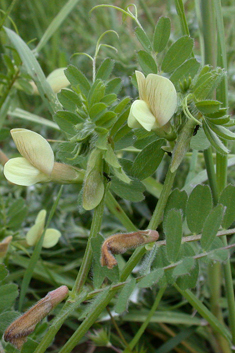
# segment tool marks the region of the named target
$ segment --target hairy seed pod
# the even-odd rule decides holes
[[[129,233],[122,233],[113,235],[107,238],[104,242],[101,249],[101,265],[106,266],[111,269],[118,264],[113,254],[121,254],[125,253],[129,249],[133,249],[141,245],[156,241],[159,237],[159,233],[155,230],[146,230],[144,231],[140,231]]]
[[[45,317],[46,317],[53,308],[64,299],[68,296],[68,288],[65,286],[61,286],[55,290],[50,292],[43,298],[39,301],[31,308],[21,316],[14,321],[5,331],[4,336],[5,341],[9,342],[13,345],[19,350],[27,340],[27,336],[33,332],[37,324]]]

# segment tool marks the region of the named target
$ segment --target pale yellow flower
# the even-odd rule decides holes
[[[15,184],[25,186],[29,186],[39,182],[45,182],[54,181],[60,183],[74,183],[83,181],[84,171],[78,169],[69,165],[54,162],[54,153],[49,143],[40,135],[35,132],[25,129],[18,128],[11,130],[11,134],[18,150],[22,156],[8,160],[4,166],[4,175],[9,181]]]
[[[150,74],[146,77],[140,72],[136,70],[136,75],[139,93],[139,99],[134,101],[131,107],[128,119],[128,126],[132,128],[138,128],[142,127],[148,131],[155,130],[162,128],[166,125],[173,115],[176,109],[177,105],[177,94],[174,86],[172,82],[168,79],[162,76],[155,74]]]
[[[52,89],[54,93],[58,93],[62,88],[65,88],[70,85],[70,83],[64,73],[64,70],[67,68],[58,68],[51,72],[46,79],[47,83],[48,82]],[[29,82],[31,83],[33,90],[33,94],[39,94],[37,87],[33,81]]]
[[[29,246],[34,246],[39,240],[44,230],[45,224],[46,214],[46,210],[41,210],[37,216],[36,221],[35,219],[35,224],[31,227],[26,236],[26,241]],[[61,233],[57,230],[52,228],[48,228],[45,233],[43,242],[42,246],[45,248],[50,248],[57,244],[58,241],[61,236]]]

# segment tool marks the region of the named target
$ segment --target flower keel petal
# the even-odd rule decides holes
[[[147,103],[142,100],[137,100],[133,102],[128,119],[128,126],[133,128],[134,127],[142,127],[148,131],[151,131],[151,129],[160,127],[157,125],[155,118],[149,109]]]
[[[26,159],[22,157],[21,157],[11,159],[5,164],[4,169],[4,174],[7,179],[11,182],[18,185],[26,186],[30,186],[36,183],[41,182],[45,182],[50,181],[50,177],[46,174],[42,173],[36,168],[29,163]]]

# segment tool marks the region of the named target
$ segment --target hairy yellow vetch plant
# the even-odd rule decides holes
[[[132,128],[138,128],[142,127],[148,131],[156,131],[160,128],[167,132],[171,129],[168,123],[175,111],[177,106],[177,94],[173,83],[168,79],[162,76],[155,74],[150,74],[145,77],[142,72],[136,71],[136,76],[140,99],[135,100],[131,106],[131,107],[128,119],[128,126]]]
[[[83,181],[84,175],[84,171],[66,164],[58,163],[54,161],[54,154],[50,145],[40,134],[26,129],[17,128],[11,130],[11,134],[18,150],[22,156],[8,160],[4,166],[4,175],[9,181],[15,184],[25,186],[29,186],[39,182],[45,182],[54,181],[62,184],[69,183],[79,183]]]

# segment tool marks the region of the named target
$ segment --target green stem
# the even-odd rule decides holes
[[[218,200],[218,190],[214,165],[212,152],[212,148],[210,147],[204,151],[204,156],[206,168],[209,184],[211,188],[214,204],[215,205],[217,204]]]
[[[225,278],[225,285],[228,307],[229,319],[229,323],[232,335],[232,341],[234,347],[235,345],[235,300],[233,288],[233,280],[231,270],[231,265],[229,259],[223,266]],[[213,0],[213,4],[215,9],[215,13],[217,24],[218,43],[217,58],[217,65],[227,70],[227,61],[225,41],[225,37],[223,19],[221,4],[221,0]],[[222,156],[217,154],[216,162],[217,166],[217,181],[218,185],[219,193],[223,190],[227,183],[227,156]],[[217,99],[222,102],[224,107],[228,107],[228,87],[227,76],[225,76],[219,86],[217,90]],[[224,237],[223,242],[226,246],[227,242],[227,239],[228,238]]]
[[[204,64],[208,64],[212,66],[212,67],[216,67],[216,30],[215,13],[213,4],[213,0],[200,1],[202,23],[203,45],[203,52],[204,56],[203,60]],[[208,280],[210,291],[210,299],[211,311],[218,319],[223,324],[223,318],[222,311],[220,306],[221,290],[221,263],[216,263],[208,268]],[[208,178],[209,184],[211,188],[213,200],[215,206],[218,202],[218,189],[217,180],[214,167],[212,152],[212,148],[211,147],[204,151],[204,156]],[[230,352],[230,349],[228,345],[226,340],[215,330],[215,334],[218,344],[223,352]]]
[[[163,213],[174,181],[174,179],[176,172],[172,173],[169,167],[167,174],[161,194],[158,202],[152,217],[149,223],[148,228],[149,229],[156,229],[161,222]],[[144,255],[146,251],[145,247],[138,247],[129,259],[122,271],[121,275],[120,276],[120,281],[125,281],[128,277],[131,272],[136,265],[141,259]]]
[[[196,173],[195,171],[196,169],[198,158],[198,154],[199,154],[197,150],[193,150],[191,156],[190,161],[190,165],[188,174],[185,181],[185,185],[189,183],[190,183],[191,180],[195,177]]]
[[[86,318],[81,324],[79,327],[70,338],[62,348],[59,352],[60,353],[68,353],[72,351],[73,349],[81,339],[86,333],[96,320],[97,318],[102,312],[109,303],[114,296],[116,292],[117,291],[113,292],[109,292],[104,300],[100,302],[100,303]]]
[[[86,279],[91,267],[93,256],[92,257],[91,239],[95,237],[98,233],[100,230],[103,216],[105,201],[106,190],[105,190],[103,198],[99,205],[95,208],[94,213],[92,220],[91,228],[85,252],[80,269],[74,284],[71,295],[72,297],[81,292],[81,291],[86,280]]]
[[[229,325],[232,335],[233,351],[235,351],[235,308],[234,289],[232,277],[231,266],[229,260],[227,260],[223,267],[225,283],[225,290],[227,298],[228,306],[229,321]],[[225,235],[222,239],[224,245],[225,247],[227,243],[227,239]]]
[[[188,301],[199,313],[203,318],[207,320],[207,321],[210,325],[215,331],[220,333],[229,342],[231,341],[231,335],[227,328],[218,320],[216,318],[196,296],[189,290],[183,290],[176,284],[174,284],[174,286]]]
[[[162,287],[164,288],[160,288],[154,303],[145,320],[128,346],[124,351],[123,353],[129,353],[129,348],[132,349],[134,348],[143,334],[149,323],[157,308],[164,293],[166,289],[166,287]]]
[[[184,36],[185,35],[190,35],[184,10],[184,6],[182,0],[175,0],[175,4],[177,12],[178,15],[180,20],[181,30]]]

